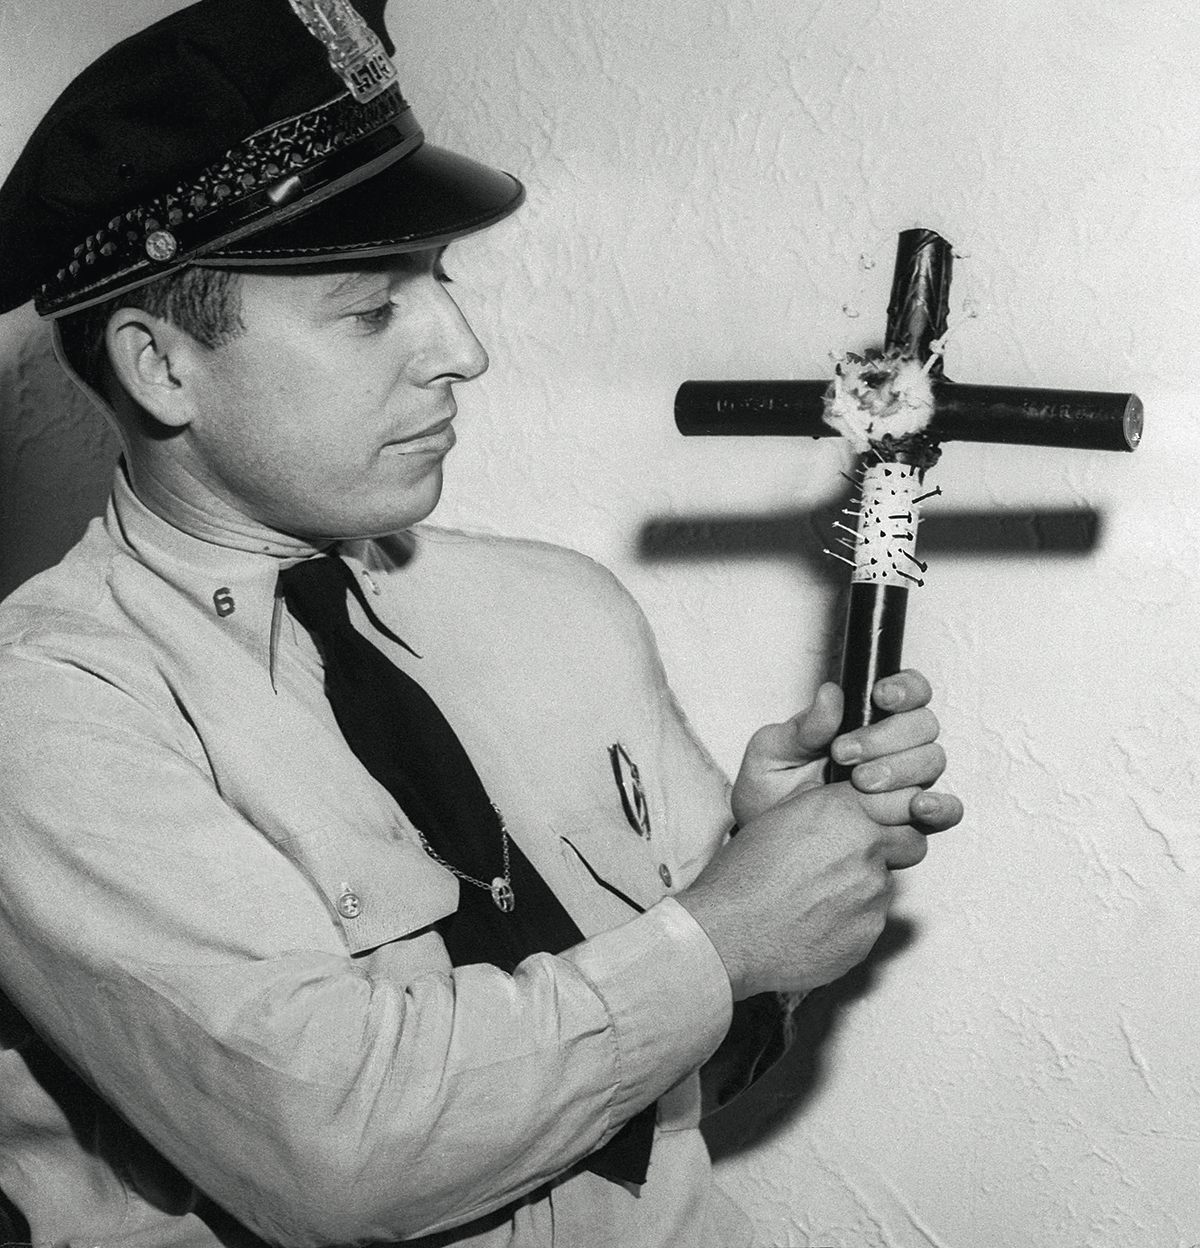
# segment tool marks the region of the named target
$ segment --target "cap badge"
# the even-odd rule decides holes
[[[380,39],[348,0],[289,0],[291,6],[312,34],[325,45],[331,65],[346,84],[354,98],[361,104],[368,103],[398,81],[398,74]]]

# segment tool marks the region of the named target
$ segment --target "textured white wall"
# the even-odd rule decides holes
[[[929,584],[911,603],[907,657],[936,679],[954,786],[968,802],[969,820],[905,880],[896,922],[871,965],[810,1003],[804,1024],[810,1046],[713,1129],[723,1180],[756,1216],[763,1244],[855,1248],[1185,1248],[1200,1243],[1200,940],[1200,751],[1200,616],[1196,305],[1200,286],[1200,110],[1194,85],[1200,25],[1190,0],[839,0],[572,0],[516,5],[494,0],[393,0],[391,18],[406,90],[431,135],[514,170],[530,188],[523,213],[452,255],[455,290],[493,352],[492,373],[466,392],[443,521],[563,541],[601,557],[621,574],[649,611],[683,703],[721,761],[733,768],[750,729],[797,707],[829,668],[840,576],[813,556],[846,460],[833,443],[684,441],[672,430],[672,394],[687,377],[823,377],[831,354],[879,341],[897,231],[919,223],[939,229],[959,248],[948,375],[967,381],[1140,391],[1147,404],[1147,440],[1136,456],[950,445],[937,472],[944,513],[974,513],[958,530],[989,549],[934,554]],[[41,334],[24,312],[0,320],[0,581],[5,586],[52,558],[103,493],[107,443],[49,370]],[[94,52],[168,7],[142,0],[112,8],[5,1],[0,7],[0,167],[5,168],[51,95]],[[1047,521],[1057,512],[1096,514],[1093,549],[1081,520]]]

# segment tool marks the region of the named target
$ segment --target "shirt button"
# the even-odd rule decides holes
[[[338,912],[343,918],[352,919],[359,917],[362,907],[360,898],[354,891],[347,889],[338,897],[336,905]]]
[[[672,887],[672,876],[670,871],[666,864],[660,864],[658,868],[658,873],[663,884],[667,888]]]

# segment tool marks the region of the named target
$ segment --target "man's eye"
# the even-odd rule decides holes
[[[366,329],[374,331],[385,328],[392,318],[395,312],[395,305],[389,301],[374,308],[353,314],[353,319]]]

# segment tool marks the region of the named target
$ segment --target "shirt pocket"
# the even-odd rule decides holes
[[[651,844],[637,835],[626,825],[615,820],[602,821],[596,820],[560,833],[565,855],[592,884],[624,902],[632,914],[642,912],[660,900],[670,889],[670,871],[666,864],[657,863]]]
[[[403,828],[366,830],[343,826],[331,832],[290,838],[278,847],[304,870],[324,900],[352,955],[358,955],[427,928],[458,909],[459,884],[453,874],[433,861],[419,844],[407,837]]]

